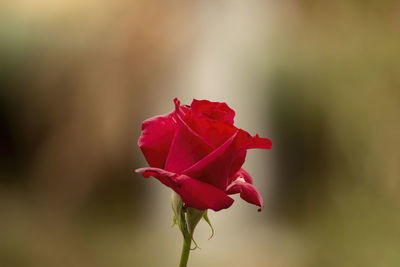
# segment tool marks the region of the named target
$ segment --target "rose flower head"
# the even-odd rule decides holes
[[[240,197],[249,203],[259,206],[259,212],[263,207],[263,200],[259,192],[252,183],[252,179],[248,172],[242,168],[248,149],[270,149],[272,144],[269,139],[251,135],[247,132],[234,126],[234,120],[235,112],[226,103],[212,102],[205,100],[193,100],[190,106],[180,104],[179,100],[174,98],[175,110],[168,114],[154,117],[142,122],[142,134],[137,142],[150,167],[135,170],[147,178],[153,176],[165,185],[169,187],[179,195],[185,207],[193,208],[202,211],[209,209],[216,211],[230,207],[234,201],[229,195],[240,193]]]

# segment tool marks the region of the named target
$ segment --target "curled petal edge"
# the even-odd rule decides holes
[[[232,180],[235,180],[239,178],[243,178],[246,182],[251,184],[253,183],[252,181],[252,177],[250,175],[245,169],[242,168],[238,170],[234,176],[234,179]]]
[[[259,212],[263,209],[264,205],[263,199],[261,195],[255,186],[245,181],[245,179],[240,177],[233,182],[229,185],[226,191],[227,194],[235,194],[240,193],[240,197],[244,200],[252,204],[256,205],[260,207],[258,210]]]

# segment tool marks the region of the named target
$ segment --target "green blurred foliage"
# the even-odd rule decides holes
[[[277,45],[272,46],[275,52],[271,86],[273,90],[270,110],[276,132],[274,137],[278,168],[276,196],[276,210],[302,232],[314,250],[307,266],[396,266],[400,265],[399,197],[400,188],[399,149],[400,123],[400,58],[399,5],[397,1],[341,1],[328,3],[320,1],[304,1],[299,12],[277,35]]]

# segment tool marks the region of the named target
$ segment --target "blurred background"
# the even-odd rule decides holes
[[[178,266],[182,239],[177,227],[172,228],[171,191],[154,179],[143,179],[132,171],[147,164],[136,144],[143,119],[172,111],[174,96],[189,105],[193,98],[227,102],[236,112],[236,126],[272,139],[274,145],[271,151],[249,151],[245,165],[267,203],[264,212],[238,198],[230,209],[208,214],[217,233],[209,242],[210,229],[203,220],[199,225],[194,237],[201,248],[191,252],[189,266],[355,267],[400,266],[400,2],[393,0],[363,0],[317,1],[305,0],[262,1],[151,1],[3,0],[0,4],[0,267]]]

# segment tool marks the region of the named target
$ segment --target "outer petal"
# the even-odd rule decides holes
[[[238,131],[228,139],[225,143],[201,160],[194,165],[184,171],[183,173],[189,176],[202,181],[213,185],[221,189],[221,190],[225,190],[227,186],[231,171],[232,164],[234,160],[241,151],[243,146],[240,141],[240,132]],[[241,167],[240,165],[239,167],[235,172]]]
[[[257,135],[259,134],[256,134],[253,138],[252,136],[252,140],[248,147],[250,149],[271,149],[272,147],[272,143],[270,139],[266,138],[262,138]]]
[[[243,165],[246,154],[246,150],[250,148],[264,148],[269,147],[268,144],[269,139],[262,139],[257,136],[252,137],[246,132],[240,129],[222,145],[198,162],[183,172],[186,175],[213,185],[223,190],[225,190],[231,178],[241,167]]]
[[[245,161],[245,158],[247,153],[247,149],[271,149],[272,145],[272,142],[267,138],[260,138],[257,133],[256,135],[252,137],[251,135],[246,132],[240,129],[241,133],[241,143],[243,143],[245,147],[245,149],[239,153],[237,155],[233,162],[230,174],[230,179],[233,180],[236,178],[234,177],[236,173],[241,167]]]
[[[195,208],[201,210],[212,209],[216,211],[230,207],[234,201],[234,200],[221,190],[211,185],[197,180],[185,175],[181,175],[156,168],[142,168],[135,171],[142,174],[145,177],[153,176],[172,189],[183,198],[182,199],[186,206]]]
[[[165,164],[177,126],[177,115],[176,113],[179,108],[180,116],[184,116],[188,112],[188,108],[184,106],[179,106],[179,102],[176,98],[174,101],[178,106],[175,111],[168,114],[153,117],[144,121],[142,124],[142,133],[138,141],[138,145],[141,149],[148,163],[152,167],[164,168]]]
[[[178,126],[175,132],[165,166],[166,170],[171,172],[180,173],[187,168],[191,166],[209,154],[212,150],[211,146],[200,136],[196,133],[185,123],[181,117],[181,114],[179,102],[175,99],[176,109],[176,118]]]
[[[263,208],[263,199],[259,192],[254,185],[251,184],[245,181],[245,179],[240,177],[241,178],[236,179],[233,183],[229,185],[226,191],[227,194],[233,194],[240,193],[240,197],[246,201],[252,204],[256,205],[260,207],[257,211],[261,211]]]
[[[176,128],[177,124],[174,116],[174,112],[168,114],[154,117],[144,121],[142,124],[142,133],[138,141],[138,145],[141,149],[147,161],[151,167],[156,167],[163,168],[168,155],[172,140],[175,133]]]

